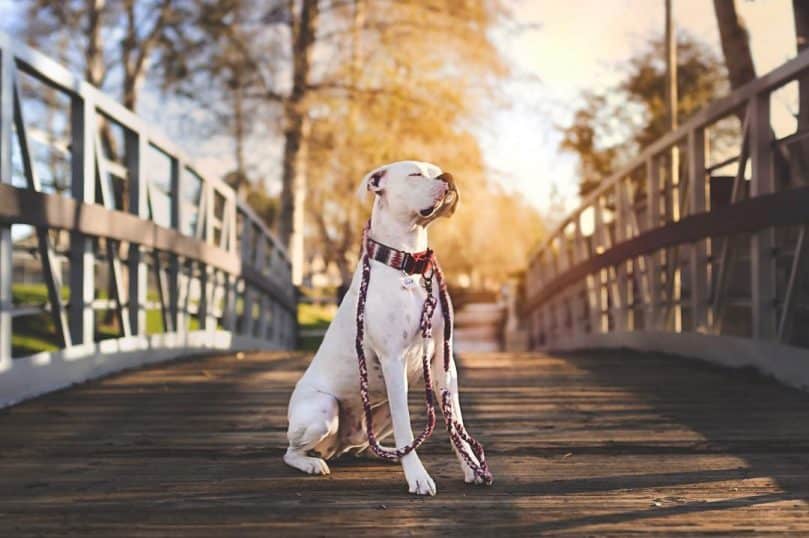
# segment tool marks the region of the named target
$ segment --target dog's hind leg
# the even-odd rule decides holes
[[[283,459],[285,463],[308,474],[321,474],[325,475],[330,473],[329,467],[322,458],[309,456],[308,452],[314,449],[319,445],[327,444],[328,438],[337,434],[339,420],[339,406],[337,400],[332,396],[311,388],[297,386],[290,401],[288,414],[289,424],[287,435],[289,446]]]
[[[389,405],[385,402],[373,409],[373,422],[377,441],[382,445],[392,435],[393,431]],[[385,463],[398,463],[394,460],[390,460],[382,459],[375,455],[369,446],[366,433],[363,427],[361,440],[352,439],[353,443],[343,448],[343,452],[347,452],[356,457],[361,457]]]

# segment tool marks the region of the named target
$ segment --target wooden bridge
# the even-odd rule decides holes
[[[594,191],[533,256],[523,281],[519,309],[508,326],[525,334],[529,352],[470,353],[460,356],[463,404],[469,427],[486,446],[496,482],[490,489],[464,485],[447,440],[438,432],[420,451],[440,490],[435,499],[408,496],[400,467],[371,459],[337,461],[329,477],[306,477],[282,464],[287,398],[310,356],[294,351],[296,299],[285,249],[226,185],[204,173],[140,119],[42,55],[0,35],[0,407],[0,536],[503,535],[800,535],[809,533],[809,374],[809,276],[805,264],[809,207],[807,127],[777,138],[769,115],[772,96],[809,78],[809,52],[717,102],[656,143]],[[715,134],[736,128],[735,142],[718,144]],[[26,280],[33,270],[43,284],[41,292]],[[54,121],[36,102],[62,112]],[[414,393],[413,416],[421,417],[419,395]]]
[[[353,458],[333,463],[330,477],[307,477],[280,461],[285,447],[285,404],[309,356],[290,352],[266,352],[180,361],[127,373],[26,402],[0,414],[0,536],[255,536],[520,535],[621,536],[645,532],[669,535],[797,535],[809,532],[809,395],[746,371],[730,371],[699,362],[658,355],[613,352],[561,355],[536,353],[464,356],[461,360],[462,398],[469,425],[486,447],[496,481],[491,488],[466,486],[444,432],[439,429],[420,452],[439,489],[435,498],[409,496],[399,465]],[[423,417],[423,402],[413,399],[413,420]]]

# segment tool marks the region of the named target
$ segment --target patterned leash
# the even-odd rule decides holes
[[[453,312],[443,273],[433,252],[429,249],[426,254],[430,259],[431,271],[429,275],[423,274],[427,295],[421,312],[420,329],[423,340],[422,353],[422,363],[425,386],[425,398],[427,414],[427,423],[423,431],[412,443],[401,448],[394,449],[381,446],[376,437],[373,426],[373,418],[369,395],[367,362],[364,351],[365,308],[371,273],[371,268],[367,242],[369,225],[365,227],[363,235],[362,272],[357,308],[357,327],[355,343],[360,377],[360,393],[363,405],[368,439],[372,451],[379,457],[395,461],[419,447],[433,432],[435,425],[434,393],[432,387],[431,365],[428,354],[428,344],[432,336],[432,320],[436,304],[436,299],[433,293],[433,277],[437,280],[444,321],[443,364],[445,373],[450,369],[450,344],[452,337]],[[487,463],[482,445],[469,434],[461,423],[453,419],[452,396],[448,390],[442,389],[441,405],[446,427],[452,443],[465,462],[484,483],[491,484],[493,479]]]

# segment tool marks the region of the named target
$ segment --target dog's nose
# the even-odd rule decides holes
[[[450,185],[450,186],[454,186],[454,181],[453,177],[450,173],[446,172],[444,172],[435,178],[444,181]]]

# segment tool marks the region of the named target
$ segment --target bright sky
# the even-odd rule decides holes
[[[515,81],[507,84],[505,90],[513,105],[508,109],[491,111],[488,123],[482,129],[481,139],[488,164],[494,175],[507,186],[525,194],[526,199],[540,209],[547,210],[552,202],[551,193],[556,190],[562,204],[569,208],[576,203],[577,180],[575,156],[558,152],[560,136],[558,126],[569,122],[582,91],[602,88],[615,83],[620,73],[614,68],[629,59],[650,37],[659,36],[664,32],[664,0],[522,0],[516,7],[519,21],[541,25],[538,29],[515,36],[496,33],[496,40],[519,75],[539,77],[540,82],[531,83]],[[796,54],[791,0],[736,0],[737,9],[749,28],[755,65],[759,75],[769,71]],[[718,30],[711,0],[673,0],[675,24],[712,47],[721,57]],[[773,103],[774,120],[788,113],[786,107]]]

